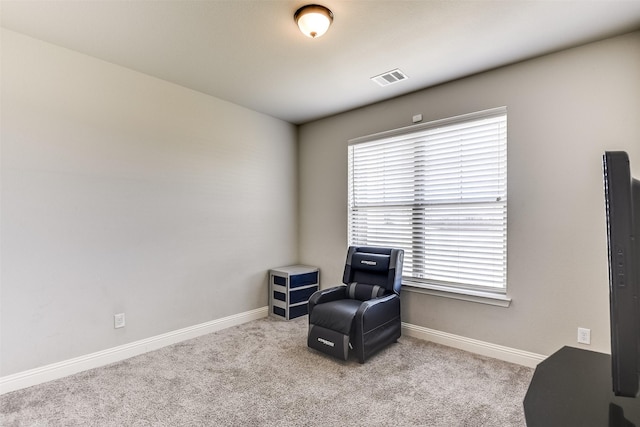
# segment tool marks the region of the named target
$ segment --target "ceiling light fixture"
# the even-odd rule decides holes
[[[294,15],[294,19],[302,33],[311,38],[316,38],[322,36],[327,31],[333,20],[333,13],[327,8],[323,6],[315,4],[310,4],[302,7],[297,10]]]

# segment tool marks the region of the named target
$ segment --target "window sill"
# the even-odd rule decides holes
[[[503,307],[509,307],[512,299],[506,295],[474,290],[452,288],[438,285],[428,284],[417,284],[414,282],[403,282],[402,289],[411,292],[448,298]]]

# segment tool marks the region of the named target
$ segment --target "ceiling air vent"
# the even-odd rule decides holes
[[[396,69],[384,73],[377,76],[371,77],[371,81],[372,80],[382,87],[405,80],[408,78],[403,72],[398,69]]]

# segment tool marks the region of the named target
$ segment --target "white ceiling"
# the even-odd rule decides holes
[[[296,124],[302,123],[501,66],[584,43],[640,29],[640,0],[577,1],[521,0],[426,0],[418,1],[386,0],[320,0],[334,12],[334,22],[326,35],[317,39],[307,38],[299,32],[293,20],[295,10],[308,2],[297,0],[218,0],[212,1],[74,0],[25,1],[1,0],[2,27],[19,32],[218,97]],[[370,77],[399,67],[410,79],[385,87],[377,86]]]

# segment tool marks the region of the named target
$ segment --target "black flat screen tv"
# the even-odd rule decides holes
[[[632,178],[629,158],[626,152],[618,151],[606,151],[603,158],[608,247],[610,313],[612,381],[614,394],[618,396],[634,397],[638,395],[640,380],[640,181]]]

